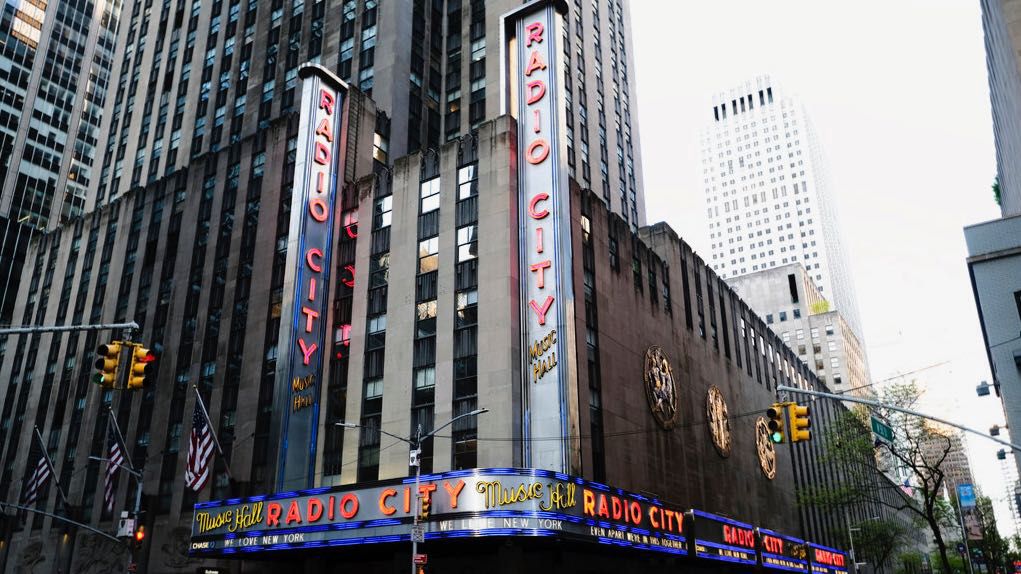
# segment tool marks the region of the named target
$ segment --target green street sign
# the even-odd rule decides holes
[[[892,443],[894,439],[894,435],[893,430],[890,426],[876,418],[875,416],[871,416],[871,427],[874,434],[879,438],[889,443]]]

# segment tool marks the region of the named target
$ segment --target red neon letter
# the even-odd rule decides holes
[[[536,80],[527,83],[526,87],[528,94],[526,100],[526,104],[529,105],[536,103],[546,94],[546,88],[544,82],[541,80]]]
[[[291,502],[287,515],[285,519],[285,524],[291,524],[292,522],[301,523],[300,510],[296,500]]]
[[[332,124],[327,118],[323,118],[320,122],[315,132],[316,135],[323,136],[328,142],[332,142],[333,140]]]
[[[307,511],[306,516],[307,522],[316,522],[322,517],[323,511],[323,506],[321,501],[317,498],[309,498],[307,505]]]
[[[347,264],[344,268],[350,275],[349,279],[342,278],[341,281],[344,285],[350,288],[353,288],[355,281],[355,266],[351,264]]]
[[[298,338],[298,343],[300,348],[303,355],[303,365],[309,365],[311,355],[316,351],[318,347],[316,343],[312,343],[309,347],[302,338]]]
[[[348,519],[352,518],[358,513],[359,507],[359,502],[357,497],[352,493],[347,493],[340,499],[340,513],[343,518]]]
[[[553,296],[547,296],[546,300],[541,306],[534,300],[530,300],[529,304],[532,310],[536,313],[538,319],[538,323],[540,326],[545,325],[546,315],[554,300]]]
[[[530,164],[535,165],[542,163],[549,156],[550,148],[548,142],[543,137],[535,140],[527,147],[526,154],[526,159]]]
[[[451,485],[447,482],[444,483],[444,488],[448,493],[450,497],[451,503],[451,507],[456,510],[457,506],[457,502],[459,494],[465,485],[463,480],[459,479],[456,485]]]
[[[583,489],[583,514],[589,516],[595,516],[595,501],[594,494],[587,489]]]
[[[315,142],[314,159],[315,162],[322,165],[328,165],[330,158],[330,151],[329,147],[322,143],[323,142]]]
[[[278,526],[281,513],[282,513],[282,508],[280,504],[275,502],[270,502],[267,506],[267,515],[266,526]]]
[[[536,70],[545,70],[547,66],[538,51],[532,51],[530,57],[529,61],[524,71],[524,76],[529,76]]]
[[[530,267],[530,269],[533,273],[538,272],[537,282],[537,286],[540,290],[544,288],[544,270],[552,265],[550,260],[545,260],[538,263],[532,264]]]
[[[322,270],[321,263],[316,262],[312,259],[315,257],[322,258],[323,254],[321,250],[313,247],[307,250],[306,255],[306,262],[308,266],[312,271],[317,272],[321,272]]]
[[[379,509],[382,514],[389,516],[396,512],[396,508],[387,505],[387,499],[397,494],[396,490],[388,488],[381,493],[379,501]]]
[[[542,35],[544,31],[544,25],[540,22],[535,22],[525,26],[526,38],[526,47],[530,47],[533,41],[538,43],[542,43]]]
[[[318,222],[325,222],[328,216],[328,207],[325,200],[320,197],[313,197],[309,199],[309,212],[313,219],[314,219]]]
[[[334,95],[324,89],[321,89],[320,100],[319,107],[325,110],[328,115],[332,115],[334,110],[335,100]]]
[[[302,313],[306,315],[306,332],[312,333],[313,320],[319,317],[319,313],[309,307],[303,306],[302,309]]]
[[[528,212],[530,217],[537,220],[542,219],[549,215],[549,211],[545,209],[538,211],[536,209],[538,203],[549,199],[549,193],[541,192],[532,197],[529,203],[529,208]]]

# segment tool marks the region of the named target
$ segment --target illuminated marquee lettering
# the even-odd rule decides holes
[[[754,549],[755,543],[754,530],[727,525],[723,525],[723,530],[724,540],[726,543]]]
[[[514,58],[507,58],[508,81],[515,91],[515,113],[518,124],[518,213],[520,218],[519,257],[520,304],[522,325],[522,357],[524,378],[528,383],[525,412],[527,433],[537,436],[560,436],[563,440],[528,444],[525,457],[532,466],[568,472],[570,463],[568,388],[571,383],[573,359],[567,352],[574,338],[574,327],[566,320],[573,292],[569,279],[570,259],[570,213],[566,166],[563,162],[563,134],[559,133],[558,115],[564,103],[557,90],[558,67],[561,63],[558,41],[562,24],[555,4],[529,6],[505,17],[504,23],[509,32],[506,56],[515,51]]]
[[[782,554],[784,550],[784,540],[778,537],[767,535],[762,535],[763,548],[768,552],[776,554]]]
[[[278,487],[286,491],[309,486],[314,482],[321,382],[324,378],[324,352],[329,349],[330,289],[337,281],[332,277],[336,266],[331,260],[335,233],[339,232],[338,194],[343,172],[346,107],[343,103],[346,87],[340,79],[315,63],[299,67],[298,74],[302,81],[298,138],[291,200],[287,266],[284,281],[287,290],[283,296],[279,338],[283,357],[279,364],[277,393],[274,404],[274,418],[279,421],[281,431],[276,474]],[[294,519],[294,511],[284,508],[283,520]],[[301,521],[307,521],[309,515],[303,511]]]

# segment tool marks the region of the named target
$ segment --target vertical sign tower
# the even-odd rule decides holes
[[[284,490],[314,487],[320,392],[329,327],[329,293],[332,249],[336,223],[337,187],[343,177],[347,110],[347,85],[324,67],[305,63],[298,72],[302,82],[302,95],[291,206],[283,300],[282,305],[274,416],[279,422],[280,438],[278,452],[277,489]]]
[[[563,70],[561,40],[566,5],[563,1],[536,0],[502,16],[502,112],[516,116],[518,139],[517,147],[520,326],[522,341],[522,403],[523,465],[571,473],[578,457],[570,439],[578,411],[570,406],[577,403],[574,361],[574,310],[571,259],[570,200],[565,160],[563,101],[557,92]]]

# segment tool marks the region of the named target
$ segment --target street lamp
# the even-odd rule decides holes
[[[415,560],[418,548],[417,527],[419,523],[419,517],[421,500],[420,483],[421,467],[420,463],[421,447],[424,441],[433,437],[441,430],[461,419],[486,413],[489,409],[483,408],[456,416],[423,436],[421,424],[417,425],[415,436],[411,438],[407,438],[396,435],[375,427],[366,427],[357,423],[341,422],[334,422],[336,426],[347,428],[371,428],[385,435],[408,444],[411,448],[409,454],[409,466],[416,467],[415,482],[416,499],[413,517],[413,527],[411,537],[412,545],[411,574],[416,574],[416,565]]]
[[[861,565],[865,565],[867,562],[858,562],[856,558],[854,547],[853,532],[861,530],[861,525],[868,521],[875,521],[880,520],[878,516],[871,517],[866,521],[861,522],[856,526],[851,526],[849,515],[845,509],[845,519],[847,526],[849,539],[850,553],[851,560],[854,566],[855,572],[858,572]]]

